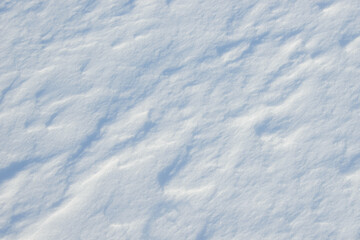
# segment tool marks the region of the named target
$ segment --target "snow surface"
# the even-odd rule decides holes
[[[32,240],[151,239],[347,239],[360,239],[360,0],[257,0],[120,0],[116,1],[82,0],[0,0],[0,238]]]

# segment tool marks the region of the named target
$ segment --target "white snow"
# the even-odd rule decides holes
[[[272,239],[360,239],[360,2],[356,0],[271,1],[265,0],[222,1],[208,0],[130,0],[110,1],[88,0],[39,0],[23,1],[1,0],[0,8],[0,239],[50,240],[133,239]]]

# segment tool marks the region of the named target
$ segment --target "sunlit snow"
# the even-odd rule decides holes
[[[0,239],[41,240],[122,240],[131,239],[228,240],[327,239],[356,240],[360,238],[360,2],[356,0],[138,0],[101,1],[97,0],[0,0]]]

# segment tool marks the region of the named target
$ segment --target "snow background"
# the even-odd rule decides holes
[[[118,1],[76,0],[59,1],[55,0],[1,0],[0,8],[0,238],[33,240],[112,239],[360,239],[360,2],[356,0],[258,0],[122,0]]]

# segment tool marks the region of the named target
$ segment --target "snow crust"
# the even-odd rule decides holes
[[[152,239],[288,239],[360,239],[360,2],[356,0],[269,1],[265,0],[131,0],[109,1],[87,0],[41,0],[23,1],[1,0],[0,8],[0,238],[33,240]]]

